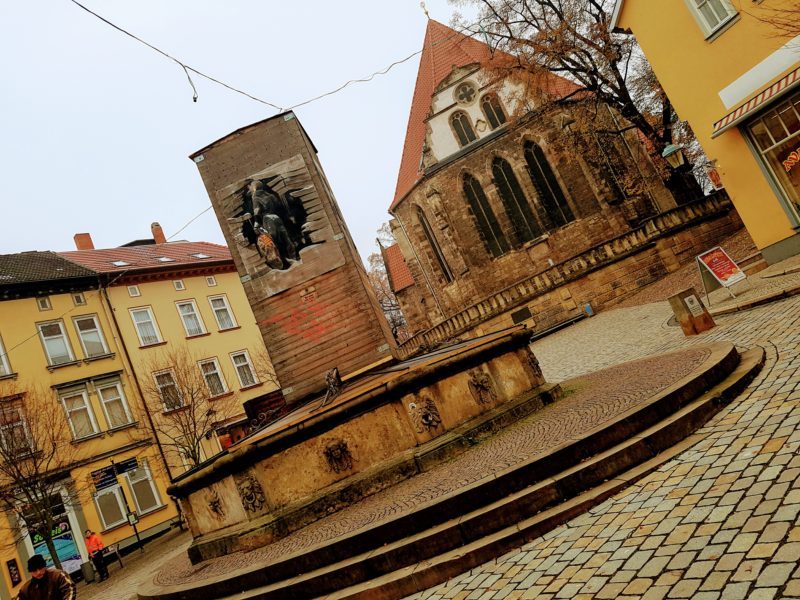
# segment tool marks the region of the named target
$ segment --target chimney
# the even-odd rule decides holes
[[[166,239],[162,228],[158,222],[153,222],[151,225],[151,230],[154,240],[156,244],[161,244],[166,243]]]
[[[90,233],[76,233],[73,238],[77,250],[91,250],[95,249]]]

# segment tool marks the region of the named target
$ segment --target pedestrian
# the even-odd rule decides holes
[[[103,552],[104,545],[100,536],[87,528],[85,535],[85,539],[88,552],[96,570],[100,577],[100,581],[107,579],[109,575]]]
[[[47,568],[44,557],[39,554],[35,554],[29,558],[27,565],[31,578],[23,584],[18,595],[18,600],[76,600],[76,586],[66,572],[53,568]]]

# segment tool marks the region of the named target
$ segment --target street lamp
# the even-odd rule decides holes
[[[685,156],[683,151],[683,147],[674,144],[670,144],[665,147],[662,153],[662,157],[666,160],[672,169],[677,170],[686,164]]]

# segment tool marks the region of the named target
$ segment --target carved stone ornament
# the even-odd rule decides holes
[[[345,440],[333,440],[327,444],[323,452],[325,458],[329,468],[333,472],[338,473],[352,469],[354,460],[352,455]]]
[[[527,352],[527,361],[529,365],[533,371],[536,378],[543,379],[543,374],[538,360],[532,351],[528,347]]]
[[[244,507],[247,512],[258,512],[262,510],[265,505],[266,501],[265,495],[262,486],[252,474],[249,473],[237,481],[237,489]]]
[[[436,405],[431,397],[421,397],[418,402],[409,402],[408,409],[415,429],[418,433],[422,433],[436,429],[442,422],[440,414]]]
[[[212,488],[209,495],[208,506],[210,510],[217,518],[222,519],[224,516],[224,511],[221,500],[216,490],[217,489]]]
[[[480,405],[490,404],[495,402],[497,397],[492,380],[489,374],[477,369],[470,371],[470,377],[468,384],[471,393],[475,401]]]

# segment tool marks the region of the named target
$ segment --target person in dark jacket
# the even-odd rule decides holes
[[[27,565],[31,578],[23,584],[17,596],[18,600],[76,600],[76,586],[66,572],[53,568],[47,568],[44,556],[35,553],[28,561]]]

